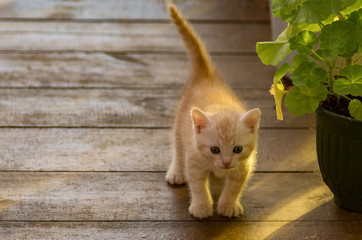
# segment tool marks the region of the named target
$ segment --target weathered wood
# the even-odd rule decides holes
[[[213,222],[196,221],[190,222],[170,222],[166,221],[162,222],[156,222],[148,221],[146,222],[27,222],[23,223],[15,222],[10,222],[0,223],[0,235],[3,240],[24,239],[72,239],[76,240],[81,239],[175,239],[202,240],[207,240],[215,238],[222,240],[236,239],[240,240],[283,239],[301,239],[356,240],[362,237],[361,221],[329,221],[327,222],[321,221],[303,222],[305,221],[283,222],[235,222],[231,221]]]
[[[188,63],[182,41],[169,21],[164,0],[70,0],[64,1],[32,0],[0,0],[0,126],[0,189],[0,239],[234,239],[362,239],[362,215],[338,208],[333,202],[332,194],[323,182],[318,172],[315,148],[314,116],[293,117],[285,110],[285,122],[275,120],[274,102],[268,91],[274,70],[262,65],[255,54],[255,42],[270,39],[269,15],[262,0],[248,1],[230,0],[224,1],[174,0],[205,41],[214,61],[240,96],[244,98],[250,107],[262,107],[262,118],[259,142],[259,161],[254,175],[245,190],[242,200],[245,211],[244,217],[230,220],[216,215],[204,221],[193,219],[188,213],[189,197],[187,187],[172,187],[165,182],[164,176],[170,157],[170,129],[158,129],[171,126],[174,106],[188,72]],[[67,128],[41,128],[61,125]]]
[[[30,173],[0,172],[0,181],[2,185],[0,190],[1,202],[0,221],[120,221],[138,221],[193,220],[187,210],[189,202],[188,191],[186,187],[171,187],[164,181],[164,173],[44,173],[34,172]],[[270,174],[259,173],[254,175],[245,190],[242,200],[245,212],[240,221],[285,221],[285,223],[293,221],[362,221],[362,215],[346,211],[338,207],[333,203],[332,194],[323,183],[320,174],[268,173]],[[228,221],[228,219],[216,215],[208,220]]]
[[[71,23],[46,22],[0,22],[0,51],[97,51],[119,52],[124,51],[185,51],[179,35],[172,24],[168,23]],[[222,52],[255,53],[255,45],[257,41],[262,41],[270,39],[270,28],[268,24],[215,24],[195,23],[193,25],[204,41],[209,51],[214,52]]]
[[[172,54],[119,54],[93,53],[33,54],[29,53],[27,54],[0,54],[0,86],[10,86],[57,87],[150,87],[154,88],[167,87],[182,87],[189,74],[189,64],[185,54],[174,55]],[[223,74],[228,83],[234,87],[241,88],[269,88],[271,84],[274,72],[274,68],[264,66],[257,56],[224,56],[214,55],[212,58],[215,64]]]
[[[114,90],[90,90],[36,89],[0,89],[0,126],[112,126],[143,127],[169,127],[172,122],[172,118],[177,99],[179,94],[179,90],[171,89],[163,89],[145,90],[141,89],[129,90],[120,89]],[[260,127],[310,127],[315,126],[314,115],[306,115],[302,117],[294,117],[285,109],[285,121],[279,121],[275,119],[274,99],[264,90],[253,90],[237,89],[236,92],[246,103],[250,108],[261,107],[262,114]]]
[[[144,129],[0,129],[0,170],[8,171],[166,171],[171,158],[171,131],[163,129],[150,130]],[[261,129],[259,133],[258,163],[256,167],[257,171],[313,171],[318,170],[315,148],[315,132],[312,128],[308,130],[298,129]]]
[[[30,2],[26,0],[18,0],[16,1],[8,0],[1,5],[1,18],[51,18],[74,19],[96,19],[100,20],[105,19],[168,19],[165,1],[153,0],[103,0],[101,3],[96,0],[84,0],[80,1],[76,0],[60,1],[34,0]],[[187,18],[206,20],[269,20],[269,15],[267,5],[267,1],[263,0],[252,1],[248,0],[244,1],[237,0],[221,1],[215,0],[209,1],[187,0],[189,1],[175,0],[174,2]]]

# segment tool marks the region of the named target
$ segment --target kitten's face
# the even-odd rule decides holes
[[[236,167],[240,164],[243,164],[243,160],[249,157],[256,145],[258,123],[260,114],[260,110],[252,110],[244,114],[226,111],[217,113],[213,115],[208,115],[201,112],[195,114],[202,113],[201,118],[197,118],[201,116],[193,116],[195,135],[196,144],[202,156],[210,160],[210,164],[221,169],[231,169]]]

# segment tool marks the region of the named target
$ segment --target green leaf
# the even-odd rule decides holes
[[[294,86],[288,93],[285,100],[285,104],[286,106],[292,114],[299,116],[303,115],[307,113],[312,113],[318,108],[320,101],[324,101],[327,97],[328,91],[325,86],[320,85],[314,88],[309,88],[305,86]]]
[[[329,3],[328,7],[330,7],[330,11],[333,15],[333,13],[337,13],[356,3],[356,0],[328,0],[327,2]],[[326,0],[322,0],[324,1]]]
[[[336,16],[336,13],[342,12],[342,14],[347,14],[351,12],[359,9],[362,4],[362,0],[274,0],[272,6],[272,10],[273,16],[280,16],[282,20],[293,24],[298,25],[302,23],[310,23],[308,24],[318,23],[327,19],[333,14]],[[330,18],[333,19],[334,15]]]
[[[288,34],[288,27],[284,29],[283,32],[281,32],[275,41],[275,42],[279,42],[288,41],[289,37]]]
[[[362,27],[362,7],[359,11],[355,11],[351,13],[348,15],[346,20],[347,22],[351,22],[355,24],[360,27]]]
[[[281,7],[280,0],[273,0],[272,3],[271,7],[272,11],[272,16],[275,17],[279,17],[280,15],[280,9]]]
[[[295,36],[299,33],[305,30],[315,32],[320,32],[321,27],[317,24],[308,24],[304,23],[299,25],[288,24],[288,25],[278,37],[276,40],[276,42],[285,41],[285,40],[289,41],[289,39]]]
[[[301,30],[305,30],[315,32],[320,32],[321,30],[321,29],[320,25],[316,24],[300,23],[299,25],[298,23],[298,26]]]
[[[279,14],[282,20],[286,21],[290,22],[289,21],[293,19],[296,12],[300,6],[305,0],[280,0],[279,3]]]
[[[319,0],[321,1],[315,0],[308,0],[303,2],[303,3],[294,13],[294,18],[290,22],[294,24],[307,23],[318,23],[328,18],[331,14],[335,14],[341,11],[354,4],[357,0]]]
[[[358,120],[362,120],[362,104],[359,100],[355,99],[353,99],[349,104],[348,108],[351,115],[353,117]]]
[[[339,94],[342,95],[346,95],[350,94],[354,96],[362,96],[362,65],[352,65],[344,68],[339,71],[339,75],[346,77],[344,78],[340,78],[335,82],[334,87],[334,91]]]
[[[295,16],[292,22],[293,24],[297,24],[305,22],[306,23],[317,23],[327,18],[331,13],[329,9],[328,8],[329,2],[328,0],[324,0],[320,1],[310,0],[312,1],[307,1],[303,3],[300,7],[298,12]]]
[[[305,53],[307,54],[311,52],[314,45],[318,43],[318,38],[313,32],[304,30],[305,31],[300,32],[289,40],[291,50],[296,50],[300,53]]]
[[[281,6],[280,4],[280,0],[273,0],[271,6],[272,13],[273,17],[280,17],[280,10]]]
[[[336,58],[338,56],[349,57],[353,56],[353,54],[357,52],[358,48],[357,42],[361,40],[361,36],[359,36],[359,29],[357,25],[353,23],[349,22],[341,21],[336,21],[331,24],[326,25],[321,31],[320,38],[321,43],[320,46],[320,51],[319,51],[323,58],[330,59]]]
[[[275,73],[274,78],[278,80],[279,81],[287,72],[292,70],[292,67],[287,63],[285,63],[281,65]]]
[[[277,65],[291,52],[289,48],[289,42],[287,41],[282,41],[280,42],[258,42],[256,45],[256,51],[263,64],[268,65]]]
[[[339,15],[340,14],[345,17],[349,14],[355,11],[357,11],[361,8],[362,4],[362,0],[357,0],[355,3],[355,4],[349,6],[343,10],[339,11],[338,14],[332,14],[326,19],[321,22],[325,25],[326,25],[330,24],[335,21],[336,21]],[[313,31],[315,30],[308,29],[308,30]]]
[[[303,54],[299,54],[295,56],[294,56],[291,62],[294,69],[298,68],[299,65],[304,62],[310,62],[309,58],[307,58],[309,57]]]
[[[317,24],[316,24],[301,23],[297,25],[291,24],[289,26],[289,32],[288,32],[290,37],[296,36],[299,32],[306,30],[307,31],[316,32],[320,32],[321,29],[319,25]]]
[[[345,9],[340,12],[344,15],[345,15],[349,14],[355,11],[359,11],[357,10],[361,9],[362,4],[362,0],[357,0],[354,4],[349,6]]]
[[[323,68],[319,67],[317,63],[315,62],[304,62],[299,65],[297,69],[295,69],[291,76],[294,85],[297,86],[308,86],[306,87],[313,88],[319,86],[321,81],[323,81],[327,79],[327,73]]]
[[[362,15],[362,8],[358,11],[353,12],[349,15],[348,16],[346,20],[348,22],[350,22],[358,26],[359,30],[358,36],[359,34],[360,38],[356,40],[359,47],[359,53],[362,49]]]

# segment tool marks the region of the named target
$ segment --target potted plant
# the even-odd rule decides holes
[[[361,64],[362,48],[362,0],[274,0],[272,4],[273,17],[280,16],[282,20],[288,22],[288,26],[274,42],[258,42],[256,46],[257,53],[262,62],[267,65],[277,65],[294,50],[297,54],[290,63],[283,63],[277,70],[274,77],[271,92],[274,96],[276,105],[277,119],[283,120],[281,104],[285,95],[284,103],[292,114],[299,115],[316,112],[317,148],[318,160],[323,179],[333,193],[335,202],[338,206],[357,211],[362,212],[362,68]],[[289,72],[291,73],[292,86],[285,87],[281,80],[284,75]]]

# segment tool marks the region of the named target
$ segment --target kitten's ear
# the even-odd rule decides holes
[[[195,131],[196,129],[197,134],[200,134],[203,129],[209,124],[209,119],[205,113],[201,110],[195,107],[194,106],[191,110],[191,115],[195,129],[194,127]]]
[[[258,127],[259,123],[259,121],[261,113],[259,108],[255,108],[243,114],[243,115],[241,118],[242,123],[252,130],[253,133]]]

